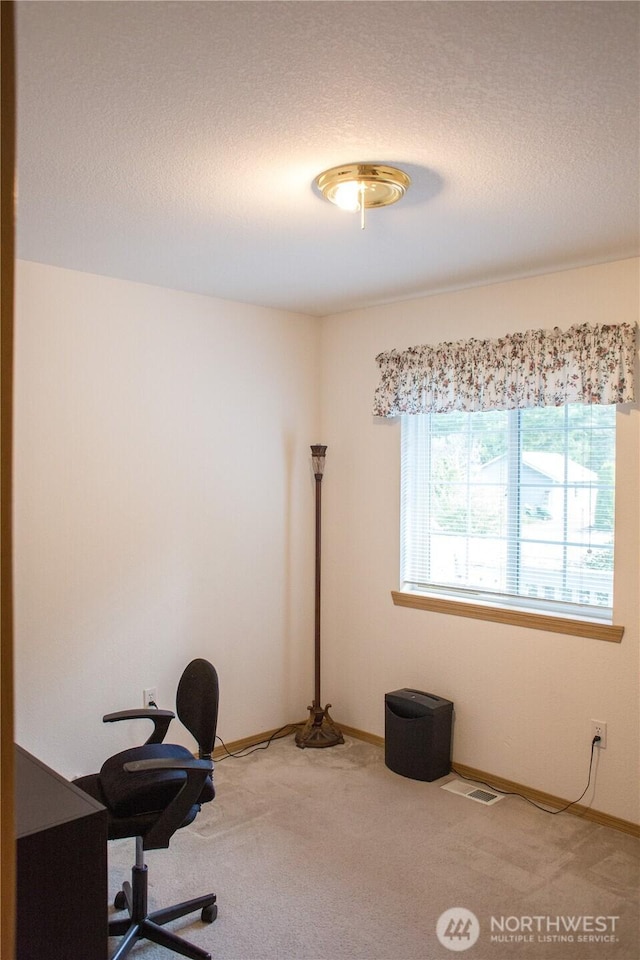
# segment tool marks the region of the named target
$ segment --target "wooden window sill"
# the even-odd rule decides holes
[[[624,632],[624,626],[613,625],[582,620],[565,618],[486,605],[476,604],[426,595],[396,591],[390,591],[395,605],[434,612],[507,624],[550,632],[620,643]]]

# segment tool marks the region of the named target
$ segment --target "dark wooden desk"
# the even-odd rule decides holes
[[[104,807],[17,745],[15,769],[16,791],[17,885],[17,960],[107,960],[107,814]]]

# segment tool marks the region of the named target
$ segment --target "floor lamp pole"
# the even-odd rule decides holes
[[[329,715],[329,703],[322,709],[321,702],[321,612],[321,511],[322,483],[326,451],[326,445],[311,445],[313,467],[315,479],[315,687],[313,704],[307,708],[311,712],[305,724],[296,734],[295,740],[298,747],[329,747],[344,742],[343,735]]]
[[[320,675],[321,667],[321,519],[322,497],[322,475],[315,474],[315,481],[315,648],[315,686],[314,705],[319,708],[321,700],[321,679]]]

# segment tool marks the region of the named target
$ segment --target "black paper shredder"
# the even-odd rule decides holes
[[[432,781],[449,774],[451,767],[451,742],[453,702],[423,691],[407,688],[385,694],[385,764],[391,770],[408,778],[425,781]]]

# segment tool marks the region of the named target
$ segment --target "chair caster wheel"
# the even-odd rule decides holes
[[[119,911],[125,909],[127,905],[126,897],[124,891],[120,890],[116,895],[114,899],[114,905],[115,909]]]
[[[201,917],[202,921],[210,923],[214,921],[217,917],[218,913],[218,908],[216,904],[213,904],[203,908],[201,912]]]

